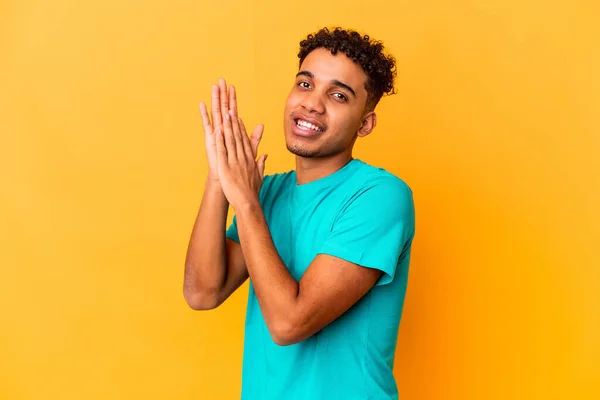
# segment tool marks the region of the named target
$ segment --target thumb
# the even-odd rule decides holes
[[[261,156],[257,162],[257,166],[261,179],[264,175],[265,163],[268,156],[266,153],[265,155]]]

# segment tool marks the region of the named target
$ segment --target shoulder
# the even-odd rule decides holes
[[[356,172],[352,178],[352,183],[354,195],[354,199],[362,198],[366,198],[373,204],[378,204],[382,206],[407,207],[412,207],[413,203],[413,192],[410,186],[404,180],[392,173],[382,168],[376,167],[361,161]]]
[[[359,163],[352,174],[344,184],[344,200],[335,218],[334,227],[337,236],[348,238],[363,238],[372,249],[380,249],[383,244],[391,249],[395,246],[407,242],[413,237],[415,228],[415,216],[412,190],[404,180],[393,174],[381,168],[374,167],[365,163]]]
[[[261,200],[267,198],[271,198],[279,195],[283,192],[286,191],[295,184],[295,176],[294,171],[290,171],[286,172],[267,175],[264,176],[263,181],[260,192],[260,196]]]

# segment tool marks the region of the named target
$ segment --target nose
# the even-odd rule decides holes
[[[308,92],[307,92],[302,101],[302,107],[309,112],[313,113],[322,114],[325,112],[325,106],[322,95],[318,90],[313,90]]]

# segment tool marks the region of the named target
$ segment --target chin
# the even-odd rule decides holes
[[[286,146],[289,152],[297,156],[305,158],[313,158],[319,156],[319,149],[312,149],[300,146],[296,143],[292,143],[288,140],[286,140]]]
[[[313,148],[307,148],[306,143],[299,143],[303,140],[295,136],[290,127],[291,120],[286,120],[284,131],[286,146],[288,151],[296,156],[307,158],[312,158],[318,156],[319,152],[319,149]]]

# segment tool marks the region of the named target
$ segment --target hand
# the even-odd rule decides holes
[[[223,122],[229,110],[233,110],[237,113],[237,103],[233,86],[228,93],[225,79],[220,78],[217,85],[212,85],[211,105],[212,121],[211,123],[205,102],[200,102],[200,110],[202,118],[206,153],[209,168],[208,179],[214,182],[219,182],[217,167],[216,139],[215,130],[223,127]]]
[[[236,211],[245,204],[258,204],[258,196],[263,180],[266,155],[261,156],[257,161],[256,158],[258,147],[264,128],[261,124],[254,129],[251,140],[249,139],[243,122],[237,115],[237,109],[234,107],[225,114],[222,128],[216,128],[216,146],[218,178],[221,184],[223,191],[229,202]],[[235,88],[230,86],[230,104],[235,104]]]

